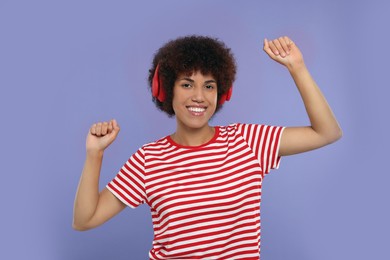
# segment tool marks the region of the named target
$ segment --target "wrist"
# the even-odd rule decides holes
[[[103,157],[104,151],[105,150],[91,149],[87,149],[86,152],[87,157],[91,158],[92,159],[101,159]]]
[[[286,66],[291,75],[296,74],[307,70],[306,66],[303,61],[298,63],[293,64],[289,64]]]

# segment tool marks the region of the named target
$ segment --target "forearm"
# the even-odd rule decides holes
[[[95,213],[99,199],[99,183],[100,173],[102,162],[103,156],[103,152],[87,152],[87,154],[84,166],[76,195],[74,206],[74,215],[73,224],[75,228],[81,228],[86,225]]]
[[[311,124],[311,128],[328,144],[337,140],[341,137],[342,133],[341,129],[330,107],[318,86],[311,76],[304,63],[293,66],[295,67],[289,66],[288,69],[299,91],[309,118]]]

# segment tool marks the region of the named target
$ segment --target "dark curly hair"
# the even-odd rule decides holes
[[[165,112],[171,117],[175,114],[172,106],[173,94],[173,87],[179,74],[191,75],[198,70],[205,75],[211,74],[216,79],[218,88],[218,104],[221,97],[232,85],[235,79],[236,71],[236,63],[233,55],[230,49],[224,43],[217,39],[204,36],[190,35],[192,36],[181,37],[170,41],[160,48],[155,55],[153,60],[152,67],[149,71],[149,75],[148,79],[150,90],[153,78],[157,65],[159,65],[159,78],[166,95],[164,102],[160,102],[157,98],[153,97],[153,101],[157,108]],[[221,105],[217,105],[216,112],[221,108]]]

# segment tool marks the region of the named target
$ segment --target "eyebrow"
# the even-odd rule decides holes
[[[189,81],[193,83],[195,81],[190,78],[184,77],[185,78],[181,78],[180,80],[184,80]],[[218,83],[214,80],[208,80],[204,82],[205,84],[212,83]]]

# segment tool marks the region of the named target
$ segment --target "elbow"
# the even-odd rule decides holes
[[[343,135],[342,129],[339,127],[333,131],[329,135],[327,139],[327,144],[330,144],[335,142],[339,140]]]
[[[90,229],[91,228],[89,228],[85,225],[81,225],[75,221],[73,221],[72,226],[73,229],[77,231],[86,231]]]
[[[338,133],[336,140],[336,141],[340,139],[341,139],[342,135],[343,137],[343,132],[341,128],[339,128]]]
[[[72,226],[73,229],[77,231],[86,231],[87,229],[81,226],[77,225],[73,223]]]
[[[343,136],[343,132],[341,128],[339,126],[338,128],[335,132],[334,137],[334,142],[339,140]]]

